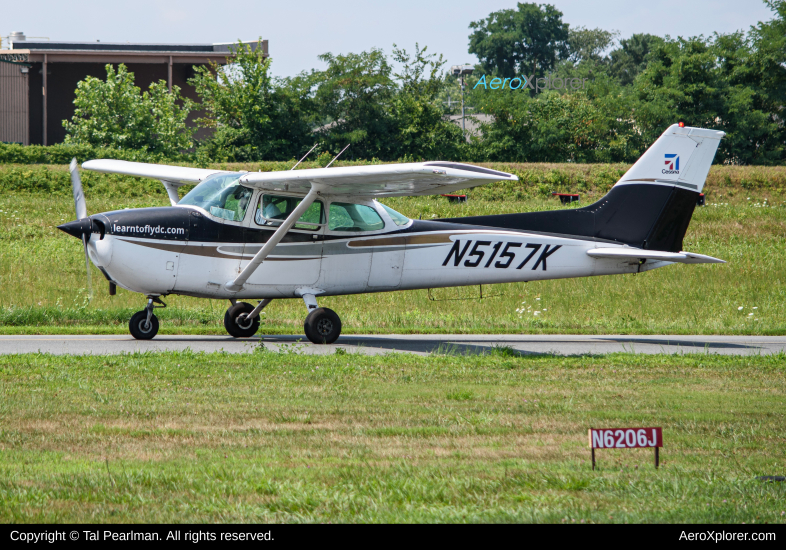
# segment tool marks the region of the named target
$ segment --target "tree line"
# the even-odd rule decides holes
[[[77,85],[73,120],[64,121],[68,143],[140,151],[164,158],[187,158],[200,162],[282,160],[298,157],[317,142],[317,154],[332,155],[350,143],[346,159],[410,160],[429,159],[523,162],[633,162],[668,125],[678,122],[727,132],[715,160],[720,163],[773,165],[786,163],[786,129],[783,118],[786,101],[786,0],[764,0],[772,11],[772,19],[736,33],[684,38],[638,34],[621,39],[615,31],[568,26],[555,6],[520,2],[515,9],[500,10],[470,24],[469,51],[480,59],[472,75],[466,78],[465,102],[476,129],[465,133],[449,116],[458,114],[459,80],[446,71],[444,58],[416,45],[413,53],[394,45],[390,58],[380,48],[358,53],[320,55],[327,68],[284,78],[271,75],[271,59],[247,45],[237,43],[230,66],[199,66],[189,83],[195,87],[200,103],[184,98],[176,85],[170,94],[162,81],[143,91],[134,85],[134,77],[123,65],[107,67],[106,80],[89,77]],[[187,114],[199,109],[198,125],[213,129],[209,138],[194,142],[194,128],[186,125]]]

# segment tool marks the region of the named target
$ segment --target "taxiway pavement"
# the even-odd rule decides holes
[[[298,335],[257,336],[249,339],[237,339],[227,336],[190,336],[160,335],[150,341],[138,341],[127,335],[0,335],[0,354],[34,353],[103,355],[152,351],[177,351],[247,353],[262,345],[270,351],[285,351],[307,354],[331,354],[338,348],[370,355],[403,352],[425,355],[436,352],[462,354],[488,353],[495,347],[509,347],[521,354],[546,354],[569,355],[603,354],[618,352],[654,354],[706,353],[728,355],[768,354],[786,352],[786,336],[773,336],[617,335],[350,335],[342,336],[334,345],[315,345]]]

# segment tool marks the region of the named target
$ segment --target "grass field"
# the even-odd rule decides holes
[[[783,475],[786,470],[786,357],[673,356],[518,357],[501,348],[486,356],[303,356],[294,349],[279,354],[262,350],[246,355],[152,354],[106,357],[0,356],[0,522],[712,522],[781,523],[786,519],[786,485],[755,480],[760,475]],[[587,427],[663,426],[662,468],[654,470],[651,450],[598,450],[598,471],[590,470]]]
[[[479,287],[434,290],[431,301],[426,290],[325,298],[320,303],[340,313],[345,333],[615,333],[786,334],[786,209],[783,191],[786,172],[783,168],[714,167],[707,182],[708,207],[697,209],[685,240],[685,249],[726,259],[727,265],[672,266],[644,274],[491,286],[483,288],[484,299],[478,301]],[[0,333],[127,333],[127,319],[144,305],[144,297],[119,290],[116,297],[108,297],[104,277],[93,267],[94,299],[88,303],[80,242],[56,229],[56,225],[73,219],[73,204],[64,167],[20,167],[0,166],[0,187],[15,189],[8,181],[26,181],[40,192],[8,191],[0,197]],[[626,166],[555,165],[493,165],[520,174],[520,183],[488,186],[471,191],[469,203],[453,206],[441,197],[391,199],[385,202],[411,217],[433,218],[561,208],[558,201],[545,195],[550,189],[582,191],[582,205],[604,194]],[[169,204],[159,183],[85,173],[89,212]],[[171,307],[160,311],[161,333],[224,333],[222,318],[228,303],[173,296],[166,300]],[[305,310],[300,300],[275,301],[264,311],[262,333],[301,333]]]

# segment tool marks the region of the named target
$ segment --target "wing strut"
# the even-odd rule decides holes
[[[164,180],[160,180],[164,186],[171,202],[172,206],[176,205],[180,200],[178,192],[178,188],[183,184],[177,184]]]
[[[312,186],[308,193],[302,201],[290,214],[286,219],[238,276],[233,280],[227,282],[224,286],[229,292],[237,292],[241,290],[248,279],[282,239],[289,230],[312,204],[319,193],[316,186]]]

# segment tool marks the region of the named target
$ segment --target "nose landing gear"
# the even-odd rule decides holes
[[[129,321],[129,331],[134,338],[141,340],[148,340],[155,337],[159,329],[159,322],[157,317],[153,313],[154,308],[163,308],[167,305],[157,296],[149,296],[147,305],[145,309],[134,314]]]

